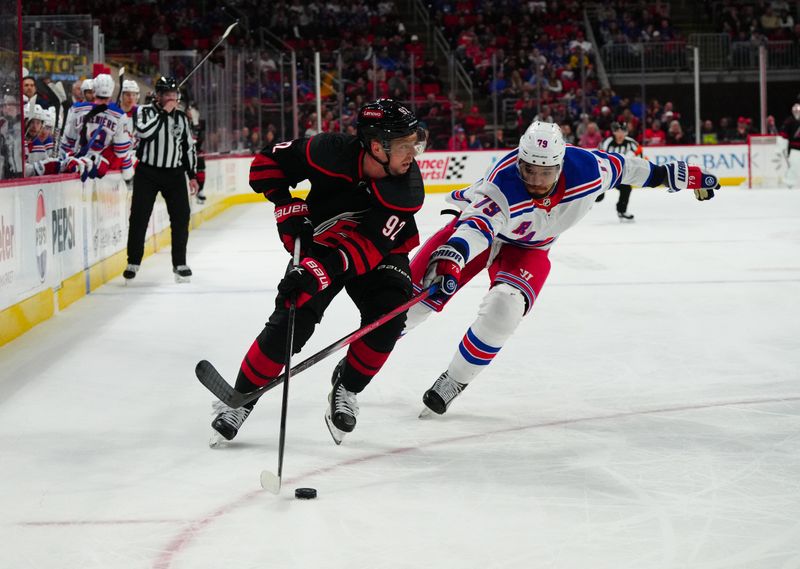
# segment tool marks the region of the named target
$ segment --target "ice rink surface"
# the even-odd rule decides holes
[[[448,309],[403,339],[381,374],[361,396],[357,429],[336,448],[322,420],[337,354],[291,381],[283,493],[278,497],[259,489],[259,471],[276,469],[281,390],[262,400],[234,443],[223,449],[208,449],[212,398],[192,375],[196,361],[207,357],[233,382],[239,362],[271,311],[275,286],[288,259],[276,236],[270,205],[235,206],[190,235],[188,260],[196,275],[190,285],[173,284],[168,250],[148,258],[132,287],[115,280],[0,350],[0,568],[17,569],[422,568],[651,569],[796,569],[800,567],[800,191],[724,189],[712,202],[697,203],[690,192],[668,195],[665,190],[634,191],[630,208],[637,222],[621,225],[614,214],[615,191],[553,247],[551,274],[534,309],[496,359],[440,419],[418,420],[422,394],[447,365],[488,284],[483,276],[462,290]],[[357,316],[346,295],[340,295],[302,355],[308,355],[357,327]],[[424,238],[441,225],[442,195],[431,195],[418,219]],[[306,502],[293,499],[294,487],[317,487],[319,499]]]

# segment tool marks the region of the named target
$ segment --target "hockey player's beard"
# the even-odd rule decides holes
[[[540,200],[546,197],[551,194],[555,187],[555,184],[548,186],[533,186],[526,183],[525,185],[526,189],[529,194],[533,199]]]

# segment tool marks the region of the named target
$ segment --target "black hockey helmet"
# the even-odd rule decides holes
[[[365,148],[369,148],[369,140],[379,140],[388,153],[389,149],[388,142],[393,139],[404,137],[414,134],[418,134],[421,129],[419,122],[412,111],[397,101],[390,99],[379,99],[362,106],[358,113],[357,122],[357,131],[359,139]]]
[[[155,82],[155,92],[158,93],[168,92],[172,91],[176,92],[179,90],[177,81],[174,77],[162,76]]]
[[[616,121],[611,123],[610,128],[611,132],[622,131],[623,131],[627,132],[628,130],[627,124],[624,122],[616,122]]]

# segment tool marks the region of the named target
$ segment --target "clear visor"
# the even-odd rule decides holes
[[[555,184],[560,174],[561,166],[545,166],[533,165],[521,160],[518,163],[519,176],[525,184],[535,187],[549,187]]]
[[[392,156],[405,156],[410,155],[414,157],[421,155],[426,150],[427,138],[426,133],[424,129],[418,128],[415,133],[401,138],[393,139],[389,141],[389,151]]]

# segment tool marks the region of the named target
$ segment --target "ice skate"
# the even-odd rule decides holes
[[[220,401],[215,401],[212,406],[213,410],[216,415],[211,425],[214,431],[209,442],[210,448],[215,448],[226,441],[232,440],[237,434],[242,425],[252,411],[252,407],[243,407],[236,409],[231,408]]]
[[[423,396],[423,402],[425,406],[418,418],[428,418],[434,413],[441,415],[445,413],[454,399],[466,388],[467,384],[463,384],[456,381],[450,377],[447,371],[440,375],[431,388],[426,391]]]
[[[180,265],[172,268],[175,278],[176,283],[187,283],[191,282],[192,272],[188,265]]]
[[[126,268],[123,272],[123,277],[125,280],[125,284],[127,285],[129,281],[135,278],[138,271],[141,265],[128,264]]]
[[[618,217],[620,222],[624,223],[633,222],[634,220],[634,215],[626,212],[617,212]]]
[[[206,201],[206,197],[204,193],[204,190],[198,190],[198,191],[195,197],[196,197],[196,202],[201,205],[205,203]]]
[[[346,360],[342,359],[337,365],[332,376],[333,388],[328,398],[329,404],[325,413],[326,424],[335,443],[339,446],[346,434],[353,431],[356,425],[356,420],[359,410],[356,393],[348,391],[341,383],[341,374]]]

